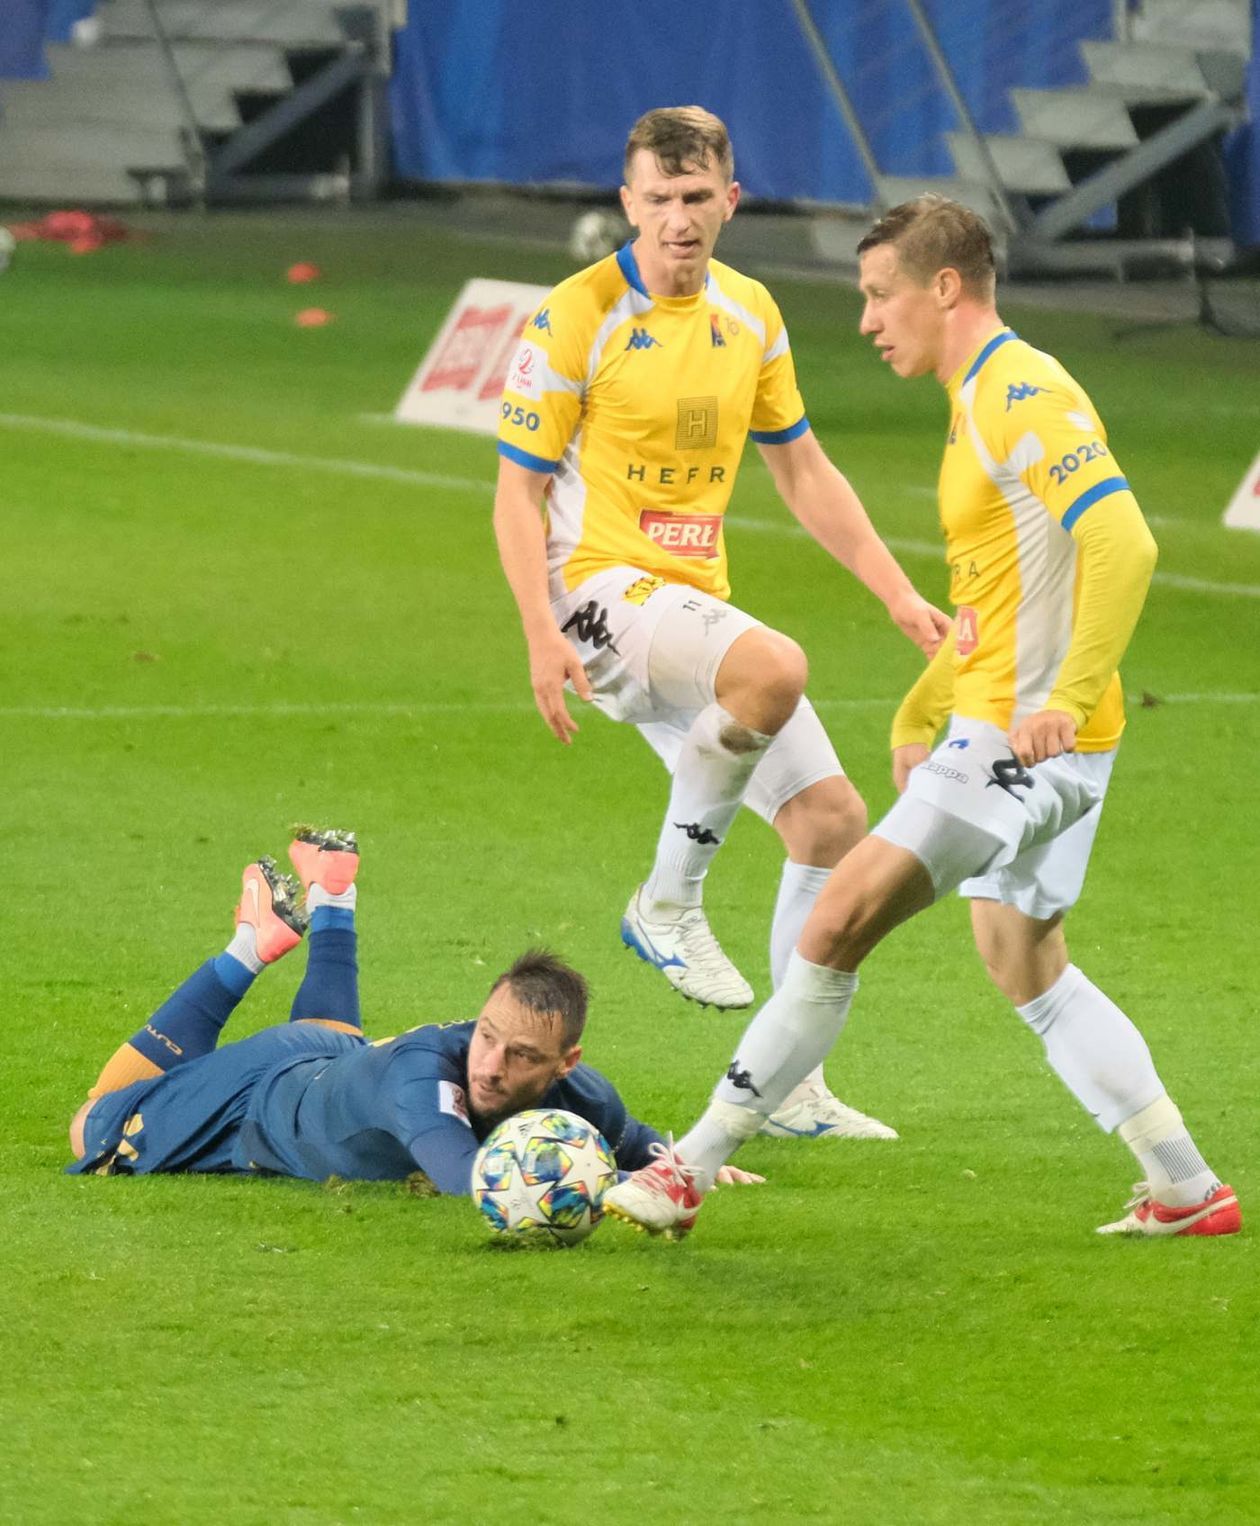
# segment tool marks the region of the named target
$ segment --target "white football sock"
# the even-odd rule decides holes
[[[1016,1011],[1043,1041],[1049,1063],[1070,1090],[1108,1133],[1161,1095],[1164,1090],[1145,1041],[1130,1019],[1076,967],[1069,964],[1054,986]]]
[[[234,935],[224,951],[257,976],[265,968],[257,953],[257,937],[255,928],[249,923],[243,922],[237,926]]]
[[[1119,1124],[1117,1131],[1139,1160],[1145,1178],[1156,1200],[1170,1207],[1188,1207],[1203,1201],[1220,1185],[1219,1179],[1200,1154],[1184,1124],[1179,1110],[1165,1092],[1148,1106]]]
[[[842,1031],[858,981],[857,975],[810,963],[793,951],[781,987],[757,1013],[740,1042],[735,1059],[716,1088],[706,1113],[678,1144],[678,1153],[687,1164],[711,1177],[739,1145],[756,1132],[806,1074],[819,1065]]]
[[[741,725],[715,701],[698,714],[686,736],[673,775],[668,808],[659,839],[653,868],[645,886],[640,908],[650,921],[656,908],[697,906],[701,901],[703,880],[711,861],[736,816],[752,776],[773,737]]]
[[[801,932],[821,890],[832,873],[831,869],[788,861],[784,864],[770,930],[770,964],[773,989],[777,990],[782,983],[790,957],[799,940]],[[821,1064],[812,1070],[785,1100],[784,1107],[827,1088]]]
[[[352,883],[344,892],[333,894],[314,882],[306,893],[305,904],[307,910],[312,911],[320,906],[340,907],[353,910],[357,903],[357,884]]]

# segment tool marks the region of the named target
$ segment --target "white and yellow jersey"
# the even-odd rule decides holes
[[[1124,726],[1123,699],[1118,672],[1071,675],[1084,681],[1068,694],[1061,671],[1072,640],[1077,600],[1077,544],[1084,516],[1102,502],[1127,541],[1149,540],[1128,483],[1111,454],[1102,422],[1084,390],[1054,358],[1035,349],[1004,328],[964,363],[946,385],[952,414],[939,480],[939,502],[951,575],[950,598],[957,607],[951,708],[955,714],[991,722],[1005,730],[1024,717],[1049,706],[1072,710],[1077,692],[1090,696],[1078,709],[1078,747],[1085,752],[1115,747]]]
[[[761,443],[784,444],[808,429],[783,320],[766,287],[713,260],[703,290],[691,297],[661,297],[647,292],[629,245],[557,286],[527,324],[508,376],[502,404],[498,452],[530,470],[549,475],[546,521],[552,598],[560,596],[606,566],[629,565],[725,599],[730,591],[722,521],[748,434]]]

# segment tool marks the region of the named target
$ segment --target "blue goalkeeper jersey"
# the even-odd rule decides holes
[[[487,1131],[472,1118],[467,1107],[467,1058],[475,1021],[425,1026],[377,1043],[305,1022],[279,1025],[98,1099],[85,1122],[86,1155],[66,1169],[75,1174],[218,1173],[268,1171],[301,1178],[400,1179],[421,1170],[443,1194],[468,1194],[473,1159]],[[621,1170],[634,1170],[650,1161],[649,1146],[662,1136],[630,1115],[613,1085],[593,1067],[581,1064],[547,1090],[536,1106],[568,1109],[592,1123],[609,1142]]]

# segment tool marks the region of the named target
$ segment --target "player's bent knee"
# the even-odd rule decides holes
[[[87,1118],[93,1104],[89,1098],[76,1112],[69,1125],[69,1140],[72,1153],[76,1159],[81,1159],[85,1153],[85,1130]]]
[[[794,861],[828,868],[833,867],[867,834],[868,816],[865,801],[846,777],[836,776],[817,781],[786,802],[775,818],[774,825]]]
[[[757,627],[746,632],[733,643],[718,671],[716,685],[717,700],[742,724],[764,733],[777,731],[790,719],[799,702],[808,678],[808,665],[804,653],[797,643],[777,632]]]

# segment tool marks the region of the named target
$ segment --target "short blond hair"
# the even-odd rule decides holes
[[[734,178],[733,152],[727,128],[720,118],[698,105],[686,106],[654,109],[640,117],[632,129],[626,144],[624,170],[625,180],[629,182],[635,157],[642,148],[650,152],[667,176],[677,176],[696,170],[708,170],[712,158],[728,182]]]
[[[942,268],[956,269],[967,294],[984,301],[993,301],[996,287],[996,269],[990,230],[981,216],[963,204],[931,192],[888,210],[856,246],[858,255],[883,244],[895,247],[901,267],[920,285],[926,285]]]

